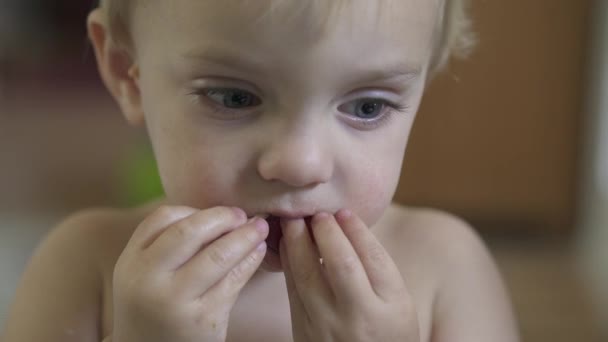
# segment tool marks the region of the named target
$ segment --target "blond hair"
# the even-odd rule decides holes
[[[470,0],[442,0],[441,3],[443,11],[439,19],[434,49],[432,53],[429,69],[429,73],[433,74],[443,69],[449,61],[451,57],[464,58],[469,55],[476,43],[476,36],[473,31],[469,11]],[[105,11],[107,18],[111,37],[114,42],[126,48],[132,47],[132,42],[128,27],[133,9],[135,5],[135,0],[100,0],[101,6]],[[273,0],[273,4],[279,2],[279,0]]]

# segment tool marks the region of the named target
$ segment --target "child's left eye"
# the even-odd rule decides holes
[[[396,107],[387,101],[382,99],[377,99],[367,98],[365,99],[361,99],[349,102],[340,106],[338,109],[345,113],[351,114],[355,116],[359,119],[372,120],[382,115],[387,108],[388,107]]]
[[[231,109],[235,109],[251,107],[259,105],[261,103],[260,99],[256,96],[246,91],[237,89],[219,88],[213,89],[207,89],[203,91],[203,95],[212,101],[225,107]]]

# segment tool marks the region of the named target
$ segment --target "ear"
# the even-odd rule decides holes
[[[141,103],[141,96],[139,86],[139,70],[130,53],[123,48],[121,48],[114,43],[110,37],[106,19],[102,9],[99,8],[94,10],[89,14],[87,22],[88,36],[93,46],[100,75],[105,85],[118,104],[123,113],[130,124],[138,126],[143,124],[144,120],[144,116]]]

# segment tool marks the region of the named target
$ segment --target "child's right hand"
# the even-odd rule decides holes
[[[115,266],[113,284],[114,322],[112,342],[159,341],[185,342],[196,341],[225,341],[230,312],[240,291],[258,268],[266,252],[265,239],[268,233],[268,226],[265,220],[258,218],[248,221],[245,213],[241,209],[223,207],[201,210],[185,207],[173,207],[166,206],[158,209],[144,220],[135,231]]]

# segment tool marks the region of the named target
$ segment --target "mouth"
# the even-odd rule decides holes
[[[268,249],[278,255],[279,253],[279,244],[282,237],[283,236],[281,226],[281,217],[273,215],[269,215],[266,219],[268,223],[269,227],[269,233],[266,241]],[[312,216],[305,216],[304,219],[309,232],[314,244],[314,238],[311,232],[311,226],[310,224]]]
[[[267,246],[269,250],[273,251],[274,253],[279,254],[279,243],[281,238],[283,234],[282,233],[280,221],[280,217],[276,216],[270,215],[266,220],[269,226],[269,233],[266,239]]]

